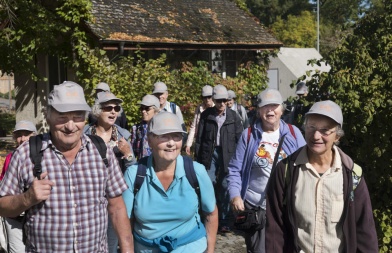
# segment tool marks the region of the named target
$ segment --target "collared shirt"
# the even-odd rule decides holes
[[[164,189],[154,170],[152,162],[152,155],[147,160],[147,169],[144,181],[135,197],[133,190],[138,166],[134,165],[128,168],[124,175],[129,188],[122,194],[126,205],[128,216],[135,216],[135,222],[133,228],[135,233],[147,239],[153,239],[167,236],[175,238],[180,238],[189,232],[198,225],[201,221],[198,211],[199,205],[198,197],[195,191],[190,184],[186,177],[183,158],[179,155],[176,159],[176,167],[173,181],[167,190]],[[215,208],[216,203],[213,186],[204,167],[195,161],[193,164],[199,184],[201,197],[201,207],[204,212],[211,213]],[[207,245],[206,239],[204,238],[197,241],[181,246],[176,250],[171,252],[203,252]],[[135,252],[161,252],[157,249],[153,250],[142,245],[135,240]]]
[[[107,222],[108,216],[107,207],[109,198],[120,196],[127,187],[120,168],[111,148],[107,148],[108,167],[106,167],[98,151],[87,136],[82,135],[82,145],[73,163],[69,164],[61,152],[54,147],[49,134],[44,134],[42,144],[43,155],[42,162],[42,172],[48,171],[47,178],[55,183],[48,199],[32,207],[26,214],[26,223],[27,239],[26,252],[107,252]],[[10,163],[9,170],[0,186],[0,196],[13,195],[18,195],[31,186],[33,179],[33,165],[30,157],[29,142],[25,142],[16,150]]]
[[[321,176],[309,162],[306,148],[302,149],[294,164],[302,166],[299,172],[298,181],[296,185],[294,198],[295,206],[294,212],[298,229],[298,243],[303,252],[312,252],[316,253],[327,252],[343,252],[344,245],[343,244],[344,238],[342,226],[339,222],[342,215],[344,206],[343,189],[343,178],[341,157],[335,146],[334,149],[334,158],[333,165]]]
[[[215,119],[217,123],[218,127],[217,132],[216,142],[215,144],[216,146],[220,146],[220,130],[222,126],[226,119],[226,112],[227,108],[226,108],[223,113],[219,114],[218,113],[215,108]]]
[[[178,117],[180,120],[181,124],[184,124],[183,116],[181,111],[178,105],[174,105],[176,106],[176,113],[175,113]],[[166,103],[162,110],[160,110],[160,112],[163,111],[167,111],[173,113],[174,113],[171,108],[170,103],[172,102],[166,101]]]

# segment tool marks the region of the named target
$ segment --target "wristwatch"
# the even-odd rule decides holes
[[[127,156],[125,156],[122,158],[128,161],[131,161],[133,158],[134,157],[132,153]]]

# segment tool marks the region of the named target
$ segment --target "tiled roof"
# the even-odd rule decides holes
[[[223,46],[257,48],[277,48],[283,44],[276,39],[252,16],[239,8],[232,2],[228,0],[92,0],[93,7],[94,23],[88,24],[92,32],[104,43],[121,41],[127,43],[157,44],[161,45],[166,44],[210,46]]]

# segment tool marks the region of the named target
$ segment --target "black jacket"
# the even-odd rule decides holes
[[[218,126],[215,117],[216,110],[215,107],[207,108],[202,114],[201,113],[196,140],[195,151],[196,161],[202,164],[209,170],[211,165],[212,157],[216,145],[216,141]],[[230,160],[236,149],[236,145],[240,137],[243,130],[241,119],[235,111],[226,108],[226,119],[220,130],[220,146],[222,147],[223,163],[223,168],[226,174],[228,171],[228,165]]]

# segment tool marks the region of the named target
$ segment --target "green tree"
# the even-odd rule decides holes
[[[342,108],[344,115],[344,125],[345,137],[341,142],[344,150],[359,164],[363,167],[366,180],[371,196],[378,233],[380,252],[392,252],[392,201],[391,197],[392,193],[392,120],[392,2],[388,0],[383,0],[383,5],[384,12],[380,13],[376,11],[368,14],[354,25],[352,33],[346,37],[342,44],[327,57],[332,70],[327,74],[315,74],[309,83],[310,89],[309,99],[331,99],[337,102]]]
[[[48,0],[44,1],[10,0],[2,0],[0,3],[0,56],[1,70],[5,73],[20,72],[32,74],[36,78],[37,74],[33,64],[35,55],[40,54],[45,54],[59,56],[66,62],[73,62],[73,58],[75,46],[81,38],[79,32],[83,29],[84,21],[89,21],[91,17],[90,14],[91,2],[86,0],[52,1]]]
[[[269,27],[277,21],[278,17],[280,17],[285,20],[286,20],[289,15],[299,15],[302,11],[306,10],[310,11],[312,7],[308,0],[245,0],[248,7],[251,13],[257,17],[265,26]]]
[[[283,42],[284,46],[289,47],[314,47],[316,40],[316,24],[314,15],[308,11],[303,11],[299,16],[289,15],[286,20],[282,20],[279,16],[276,22],[272,24],[271,29],[274,34],[279,40]]]

